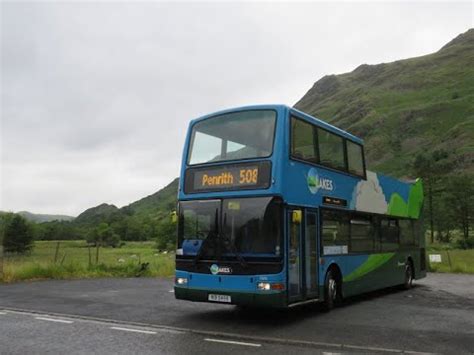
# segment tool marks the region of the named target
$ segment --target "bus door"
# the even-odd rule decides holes
[[[288,224],[288,279],[289,301],[291,303],[319,297],[318,296],[318,275],[317,218],[317,212],[314,210],[307,210],[303,216],[303,211],[298,209],[290,209],[287,216]]]
[[[317,210],[306,210],[305,219],[305,236],[304,240],[305,262],[306,298],[310,299],[318,297],[318,272],[319,258],[318,231],[319,231],[317,222],[318,216]]]

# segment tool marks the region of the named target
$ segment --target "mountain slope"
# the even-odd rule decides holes
[[[114,205],[103,203],[103,204],[90,208],[81,213],[74,221],[75,224],[89,225],[101,223],[101,222],[110,220],[113,216],[121,214],[120,209]]]
[[[138,215],[150,213],[156,213],[159,217],[163,217],[168,216],[170,212],[176,209],[176,205],[178,188],[179,178],[175,178],[173,181],[162,189],[155,193],[132,203],[124,208],[133,211],[133,213]]]
[[[366,157],[369,168],[398,176],[410,176],[409,166],[414,156],[421,152],[443,149],[448,152],[456,171],[474,171],[474,29],[470,29],[441,48],[438,52],[420,57],[375,65],[363,64],[350,73],[326,76],[316,82],[310,90],[295,104],[296,108],[327,121],[364,139],[366,147]]]
[[[165,218],[169,218],[170,212],[176,209],[177,192],[179,179],[177,178],[162,189],[153,194],[141,199],[119,209],[114,205],[110,205],[105,203],[95,207],[90,208],[81,213],[73,222],[78,225],[95,225],[102,222],[109,222],[121,220],[128,216],[147,217],[159,221]]]

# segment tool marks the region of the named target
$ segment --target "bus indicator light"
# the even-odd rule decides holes
[[[275,283],[271,284],[271,289],[274,290],[282,291],[285,290],[285,284],[283,283]]]

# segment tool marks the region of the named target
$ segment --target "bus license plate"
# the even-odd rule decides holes
[[[213,294],[209,294],[208,296],[208,300],[214,302],[231,303],[231,296],[227,295]]]

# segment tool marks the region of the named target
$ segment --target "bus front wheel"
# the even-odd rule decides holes
[[[329,270],[326,274],[325,282],[324,307],[326,311],[328,311],[334,308],[341,296],[340,294],[341,286],[343,285],[339,285],[339,280],[334,270]]]

